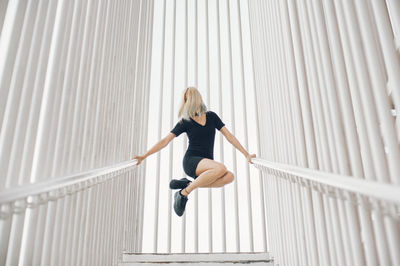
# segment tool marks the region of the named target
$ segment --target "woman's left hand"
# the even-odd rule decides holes
[[[249,154],[247,157],[248,162],[252,164],[254,163],[252,161],[251,163],[251,158],[255,158],[256,156],[256,154]]]

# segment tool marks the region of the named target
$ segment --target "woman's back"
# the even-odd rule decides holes
[[[191,118],[189,119],[191,120],[181,119],[170,132],[174,133],[177,136],[186,131],[189,141],[189,145],[185,155],[194,156],[200,156],[208,158],[213,159],[213,150],[215,138],[215,129],[219,130],[225,125],[216,113],[212,111],[208,111],[204,114],[206,115],[206,120],[204,125],[202,125]]]

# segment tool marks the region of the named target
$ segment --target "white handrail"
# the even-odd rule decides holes
[[[0,194],[0,204],[4,204],[32,196],[38,195],[59,189],[61,189],[84,182],[97,181],[93,179],[112,173],[122,170],[127,170],[136,165],[137,161],[136,159],[133,160],[125,161],[114,165],[87,171],[58,178],[51,178],[41,182],[33,183],[20,186],[1,191]]]
[[[264,167],[270,170],[274,170],[280,173],[287,174],[293,177],[305,180],[306,181],[310,181],[329,186],[337,189],[341,189],[349,192],[361,194],[361,195],[375,198],[387,201],[393,203],[400,204],[400,186],[362,179],[361,177],[355,177],[335,174],[296,166],[272,162],[258,158],[253,158],[252,161],[256,168],[262,168]],[[301,182],[301,180],[297,180],[297,182]]]

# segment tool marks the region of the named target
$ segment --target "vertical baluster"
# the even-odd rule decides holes
[[[248,136],[247,110],[246,101],[246,95],[245,90],[246,90],[244,69],[243,50],[242,22],[240,6],[240,2],[237,0],[237,16],[238,20],[239,42],[239,51],[240,55],[239,58],[241,73],[241,84],[243,113],[244,141],[244,147],[247,151],[249,149]],[[253,213],[251,193],[250,171],[248,162],[246,165],[246,170],[247,192],[248,209],[249,229],[249,235],[250,251],[253,252],[254,248],[253,217]]]
[[[165,47],[165,32],[166,24],[165,26],[166,8],[166,0],[163,0],[163,19],[162,42],[161,46],[162,50],[161,59],[160,85],[159,112],[159,118],[158,123],[159,127],[158,132],[157,139],[161,139],[162,123],[162,117],[163,97],[164,71],[165,65],[164,67]],[[154,231],[154,235],[153,252],[157,252],[158,234],[158,225],[159,203],[159,194],[160,172],[160,168],[161,154],[157,152],[157,167],[156,174],[155,197],[155,210]]]
[[[185,5],[185,43],[184,48],[185,46],[184,63],[184,80],[185,88],[189,87],[188,86],[188,59],[189,61],[188,54],[188,37],[189,39],[188,32],[188,1],[184,1]],[[186,253],[186,211],[183,215],[182,220],[182,246],[181,244],[182,253]],[[183,153],[185,153],[186,152],[188,139],[186,134],[184,135],[183,146]],[[186,178],[186,175],[184,171],[182,171],[182,176]]]
[[[219,1],[216,1],[216,18],[217,22],[216,29],[218,56],[217,55],[218,83],[218,100],[219,98],[218,105],[218,112],[222,117],[222,103],[223,105],[222,96],[222,83],[221,54],[221,31],[220,16]],[[225,202],[225,187],[222,187],[221,190],[221,220],[222,242],[222,252],[226,252],[226,214],[225,207],[226,209]],[[220,143],[219,150],[220,148],[221,163],[224,163],[224,158],[223,137],[221,133],[219,143]]]
[[[205,39],[206,45],[206,53],[205,57],[206,63],[206,91],[207,105],[209,109],[211,107],[210,98],[210,72],[209,39],[209,18],[208,7],[209,1],[205,0],[205,12],[206,28],[205,26],[206,35]],[[208,195],[208,249],[211,254],[213,251],[213,227],[212,220],[213,222],[212,209],[212,189],[208,187],[207,191]]]
[[[176,47],[175,46],[176,24],[176,4],[173,0],[173,15],[172,13],[173,22],[172,37],[171,35],[172,40],[171,51],[172,56],[171,75],[171,85],[170,90],[171,88],[170,99],[170,128],[173,128],[174,124],[174,109],[175,87],[175,51]],[[172,210],[172,191],[168,189],[168,226],[167,245],[167,249],[168,253],[171,253],[171,241],[172,243],[171,234]],[[173,144],[171,141],[169,152],[169,181],[173,180],[172,179],[173,169]]]
[[[233,85],[234,87],[233,76],[233,71],[232,60],[233,54],[232,50],[231,29],[230,6],[229,1],[226,1],[227,9],[227,14],[228,36],[228,49],[229,53],[228,60],[229,76],[231,99],[230,108],[231,106],[232,126],[232,134],[235,135],[236,130],[235,121],[234,102],[235,104]],[[235,218],[236,248],[236,252],[240,252],[241,248],[240,245],[239,218],[238,195],[238,188],[237,179],[234,179],[234,196]],[[237,175],[237,167],[236,148],[232,146],[233,160],[233,171],[234,175]]]
[[[195,1],[194,6],[194,14],[195,12],[194,21],[194,63],[193,61],[194,69],[194,86],[198,88],[198,77],[199,73],[198,68],[199,63],[198,60],[198,55],[199,51],[198,44],[198,36],[199,32],[198,27],[199,29],[198,22],[198,1]],[[199,206],[198,208],[199,202],[199,191],[197,188],[194,192],[194,223],[193,227],[194,233],[194,252],[198,254],[199,246],[199,221],[198,223],[199,217]]]
[[[38,24],[43,21],[38,19],[38,14],[43,14],[44,8],[36,3],[27,3],[16,1],[10,3],[6,2],[2,4],[1,25],[4,20],[4,28],[1,32],[0,45],[1,49],[0,56],[0,129],[0,188],[3,190],[20,183],[17,177],[20,166],[16,167],[20,158],[17,152],[23,149],[24,142],[21,140],[26,132],[23,121],[27,120],[22,114],[28,104],[29,100],[25,95],[31,93],[26,84],[26,80],[32,77],[32,65],[34,64],[33,55],[38,49],[37,44],[40,40],[40,36],[33,35],[33,31],[38,32]],[[10,248],[13,249],[14,243],[19,241],[13,240],[13,238],[19,239],[21,232],[15,232],[12,230],[23,217],[25,215],[21,214],[12,214],[6,219],[0,220],[0,264],[5,265],[7,258],[7,253]]]
[[[145,77],[145,84],[144,88],[148,88],[150,83],[150,72],[152,56],[151,47],[152,47],[153,27],[154,5],[154,1],[145,1],[147,7],[146,20],[147,18],[146,25],[146,39],[145,48],[147,53],[145,67],[145,71],[138,73],[144,73]],[[141,204],[140,208],[140,212],[138,214],[140,221],[138,225],[138,230],[142,230],[140,231],[143,232],[143,222],[144,208],[144,204]],[[144,172],[142,172],[140,178],[140,185],[140,189],[141,195],[140,202],[144,202],[144,188],[145,184],[144,179]],[[147,119],[149,111],[147,107],[143,121],[146,121],[143,126],[145,129],[144,136],[145,134],[145,141],[140,143],[147,143],[148,127],[147,128],[148,119]],[[146,94],[145,106],[149,106],[149,90],[145,90]],[[143,237],[141,237],[139,243],[140,249],[142,245],[142,241]],[[138,249],[134,251],[140,251]],[[147,24],[149,26],[147,29]]]
[[[247,0],[247,17],[249,21],[250,41],[249,39],[250,44],[251,62],[252,77],[253,83],[254,106],[255,110],[256,122],[255,126],[256,130],[257,148],[257,155],[261,157],[261,151],[260,130],[259,105],[259,98],[257,95],[258,86],[259,82],[258,78],[255,73],[256,72],[255,67],[256,69],[254,54],[254,50],[256,49],[253,38],[253,31],[252,20],[250,17],[250,4]],[[266,218],[264,196],[264,183],[261,171],[258,171],[259,179],[259,196],[261,216],[261,222],[263,245],[263,251],[267,252],[268,248],[266,226]],[[240,3],[239,6],[240,9]]]

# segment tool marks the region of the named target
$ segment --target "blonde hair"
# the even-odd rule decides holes
[[[179,109],[178,114],[178,118],[182,116],[184,120],[185,119],[188,120],[193,117],[197,115],[199,116],[206,112],[207,108],[202,99],[202,97],[197,88],[193,87],[187,87],[184,92],[182,103]]]

